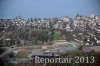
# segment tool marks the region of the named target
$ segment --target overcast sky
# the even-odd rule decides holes
[[[74,16],[79,13],[79,14],[84,15],[88,15],[93,14],[100,15],[100,10],[99,5],[100,7],[99,2],[100,0],[0,0],[0,17],[11,18],[18,16],[21,16],[26,18],[35,17],[57,17],[70,16]]]

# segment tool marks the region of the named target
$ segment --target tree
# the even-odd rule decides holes
[[[15,53],[11,52],[9,55],[10,58],[13,58],[15,55]]]
[[[54,30],[50,30],[51,34],[50,35],[50,41],[53,41],[54,39]]]

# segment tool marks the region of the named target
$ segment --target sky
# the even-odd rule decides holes
[[[24,18],[39,17],[59,17],[68,16],[72,17],[77,15],[75,14],[87,15],[95,14],[96,15],[100,15],[100,6],[99,8],[100,4],[100,0],[0,0],[0,17],[3,18],[13,18],[17,16],[20,16]]]

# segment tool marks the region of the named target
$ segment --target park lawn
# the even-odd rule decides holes
[[[60,34],[60,31],[54,31],[54,36],[53,34],[54,40],[64,40],[66,38],[62,37],[64,36]]]
[[[21,51],[19,51],[15,57],[18,58],[27,58],[27,57],[29,53],[27,52],[29,51],[25,49],[21,49]]]

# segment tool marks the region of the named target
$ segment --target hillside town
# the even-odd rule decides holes
[[[4,64],[5,66],[10,64],[14,64],[18,66],[20,65],[17,64],[22,64],[21,66],[29,66],[34,66],[33,64],[32,58],[36,56],[49,57],[53,57],[51,56],[57,57],[61,56],[64,54],[73,52],[76,50],[77,53],[79,51],[80,53],[83,52],[89,53],[94,52],[100,52],[100,16],[93,15],[87,16],[82,16],[78,14],[77,13],[76,17],[71,17],[65,16],[61,18],[35,18],[31,18],[25,19],[20,16],[17,17],[12,19],[2,18],[0,18],[0,46],[3,50],[4,49],[1,53],[0,51],[0,58],[2,58],[4,59],[0,61],[6,61]],[[46,66],[44,65],[38,65],[37,63],[37,66]],[[51,65],[46,65],[49,66]],[[26,63],[24,64],[22,63]]]

